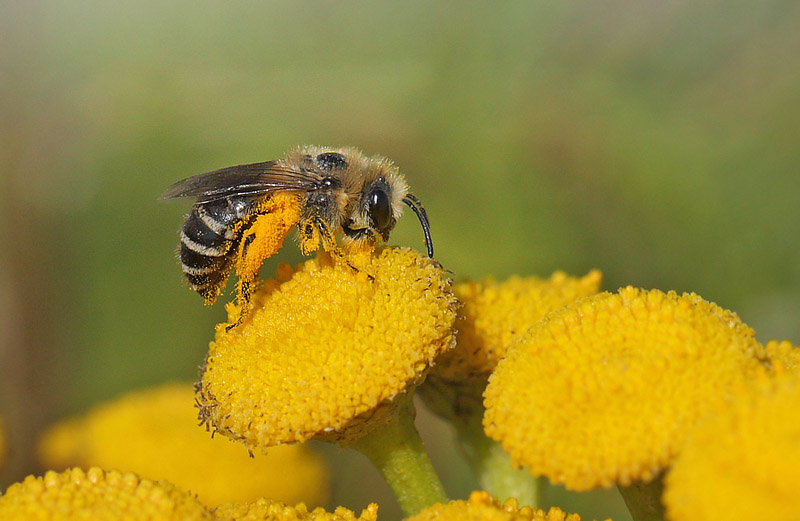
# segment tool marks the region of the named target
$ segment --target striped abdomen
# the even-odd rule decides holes
[[[236,197],[195,204],[186,218],[180,236],[180,256],[183,272],[191,288],[201,294],[208,303],[213,303],[226,281],[234,262],[239,241],[244,227],[236,225],[243,219],[247,218],[251,213],[252,203],[244,198]]]

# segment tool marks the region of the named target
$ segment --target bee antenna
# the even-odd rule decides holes
[[[424,233],[428,256],[433,259],[434,253],[429,223],[426,212],[419,199],[412,194],[408,193],[401,201],[412,209],[418,218],[422,226]]]

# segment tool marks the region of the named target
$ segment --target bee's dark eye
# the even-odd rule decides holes
[[[371,219],[378,230],[384,230],[392,225],[392,210],[388,195],[383,189],[375,189],[368,195],[368,208]]]
[[[316,156],[316,161],[320,167],[327,171],[334,169],[342,169],[348,166],[345,158],[342,154],[335,152],[326,152],[328,153],[323,153]]]

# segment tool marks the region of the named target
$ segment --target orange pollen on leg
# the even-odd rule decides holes
[[[278,252],[292,227],[298,222],[300,211],[299,197],[294,194],[276,194],[265,202],[258,212],[258,216],[242,236],[242,246],[236,264],[236,274],[241,278],[254,280],[261,266],[266,259]]]

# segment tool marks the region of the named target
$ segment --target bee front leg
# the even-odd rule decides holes
[[[323,250],[333,253],[341,259],[344,255],[338,247],[335,238],[334,234],[324,221],[319,217],[314,217],[314,222],[322,238]]]
[[[332,253],[341,258],[343,254],[339,249],[337,245],[334,233],[322,218],[317,215],[312,215],[305,220],[299,228],[301,235],[301,252],[305,255],[309,255],[313,252],[318,250],[321,242],[323,250]]]
[[[330,228],[325,225],[324,221],[317,216],[314,220],[323,238],[323,248],[345,262],[349,268],[350,268],[355,272],[362,272],[358,268],[351,263],[345,256],[342,250],[336,245],[335,237]],[[370,280],[374,280],[373,276],[368,273],[366,274]]]

